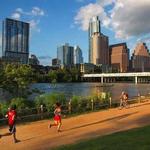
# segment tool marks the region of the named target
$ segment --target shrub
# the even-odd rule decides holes
[[[10,106],[12,106],[16,105],[17,110],[19,110],[31,107],[33,105],[32,102],[29,101],[23,98],[17,97],[18,98],[13,98],[10,103]]]
[[[36,96],[35,103],[37,107],[38,105],[38,108],[41,104],[44,105],[45,105],[48,110],[48,111],[52,111],[55,103],[57,102],[61,103],[61,105],[65,104],[66,103],[66,99],[63,93],[53,93],[49,94],[44,94],[37,97]]]
[[[0,118],[1,118],[6,115],[6,114],[8,110],[9,105],[6,103],[0,103]]]

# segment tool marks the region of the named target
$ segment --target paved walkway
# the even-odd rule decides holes
[[[14,145],[13,141],[12,136],[6,136],[1,138],[0,141],[0,150],[49,150],[50,148],[60,146],[60,145],[74,143],[81,140],[113,133],[116,132],[125,130],[142,126],[149,124],[150,124],[150,102],[146,102],[144,103],[136,104],[132,105],[129,109],[125,109],[119,110],[118,108],[106,110],[101,111],[82,115],[70,118],[63,119],[63,123],[62,130],[64,130],[60,133],[57,133],[55,127],[48,129],[48,126],[49,120],[40,121],[17,126],[17,137],[22,141]],[[4,129],[0,129],[0,133],[6,133],[8,129],[6,128],[2,128]]]

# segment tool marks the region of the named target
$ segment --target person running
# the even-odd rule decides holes
[[[61,121],[61,107],[60,103],[56,103],[55,105],[54,116],[54,124],[51,124],[50,122],[49,127],[50,128],[53,126],[57,126],[57,131],[60,132],[62,131],[60,129],[62,124]]]
[[[19,141],[16,137],[16,116],[17,118],[16,106],[14,105],[15,106],[11,106],[8,110],[7,115],[6,113],[5,117],[8,118],[9,132],[11,132],[7,134],[9,135],[13,135],[14,143],[20,142]]]
[[[127,108],[127,103],[128,97],[128,93],[125,93],[124,90],[121,94],[120,99],[120,109],[124,108],[123,107]]]

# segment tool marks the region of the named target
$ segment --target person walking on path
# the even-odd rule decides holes
[[[53,126],[57,126],[57,131],[60,132],[62,131],[60,129],[62,124],[61,119],[61,110],[62,112],[60,103],[56,103],[55,105],[54,116],[54,124],[51,124],[50,122],[49,127],[50,128]]]

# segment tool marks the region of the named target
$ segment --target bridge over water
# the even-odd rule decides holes
[[[135,79],[135,81],[136,85],[139,81],[138,78],[143,77],[150,77],[150,72],[136,72],[130,73],[132,72],[128,73],[108,73],[94,74],[85,74],[81,77],[86,78],[101,78],[101,83],[105,82],[106,79],[110,79],[118,77],[134,77]]]

